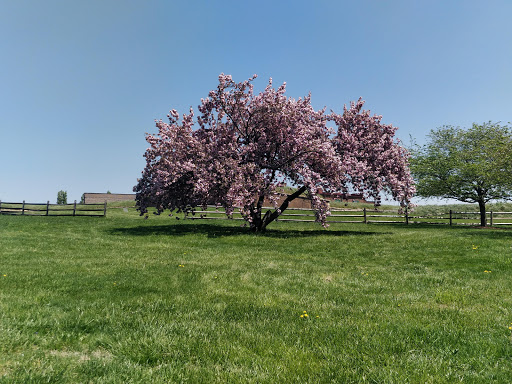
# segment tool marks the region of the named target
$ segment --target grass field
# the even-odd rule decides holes
[[[248,234],[238,221],[187,221],[161,216],[144,220],[132,210],[110,209],[107,218],[37,217],[0,216],[0,383],[324,383],[512,383],[512,230],[438,226],[334,224],[326,231],[316,224],[272,223],[265,235]]]

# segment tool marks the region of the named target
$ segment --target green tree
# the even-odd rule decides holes
[[[430,141],[422,147],[417,146],[412,149],[411,170],[416,182],[417,195],[425,197],[434,197],[449,198],[468,203],[478,203],[480,211],[480,218],[481,226],[486,226],[486,203],[492,200],[503,200],[512,198],[512,133],[509,126],[489,122],[480,125],[475,124],[467,130],[459,127],[445,126],[432,130],[428,136]]]
[[[62,190],[57,193],[57,204],[67,204],[67,192]]]

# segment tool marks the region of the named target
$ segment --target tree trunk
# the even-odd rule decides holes
[[[262,195],[258,197],[258,201],[256,203],[256,207],[254,207],[254,203],[250,208],[251,212],[251,220],[250,227],[251,231],[256,232],[257,232],[261,231],[262,223],[261,213],[264,200],[264,195]]]
[[[485,227],[486,225],[486,208],[485,203],[483,200],[479,200],[478,202],[480,211],[480,226]]]
[[[292,194],[287,196],[281,205],[278,210],[272,211],[268,210],[262,218],[261,215],[261,209],[263,201],[261,198],[259,199],[257,209],[253,211],[255,213],[251,215],[252,219],[250,226],[251,231],[256,232],[264,232],[266,228],[270,223],[278,218],[287,208],[290,202],[302,194],[306,189],[305,185],[296,191]]]
[[[251,215],[250,230],[253,232],[259,232],[259,230],[261,226],[261,214],[253,213]]]

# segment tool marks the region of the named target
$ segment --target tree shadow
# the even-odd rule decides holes
[[[508,227],[490,227],[492,226],[484,227],[474,226],[472,227],[468,227],[472,229],[474,234],[478,236],[483,236],[492,239],[497,239],[512,238],[512,228]]]
[[[449,226],[446,224],[437,224],[415,223],[413,224],[409,224],[408,228],[422,229],[426,229],[430,228],[435,229],[444,230],[448,232],[453,231],[457,232],[457,236],[460,236],[461,233],[468,236],[473,236],[486,237],[492,239],[506,239],[512,237],[512,227],[506,226],[489,226],[483,227],[475,225],[457,225]]]
[[[122,227],[109,229],[108,232],[113,235],[140,236],[185,236],[193,234],[203,234],[210,238],[215,238],[229,236],[238,236],[247,235],[274,238],[298,238],[322,236],[366,236],[391,234],[391,232],[373,231],[330,230],[330,229],[307,230],[281,229],[268,229],[262,233],[253,233],[246,227],[222,225],[218,224],[212,225],[201,223],[182,223],[178,224],[150,225],[143,225],[132,227]]]

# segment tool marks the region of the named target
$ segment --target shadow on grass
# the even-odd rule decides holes
[[[483,227],[475,225],[457,225],[451,226],[444,224],[413,223],[401,228],[424,230],[445,230],[447,233],[454,232],[453,236],[471,236],[486,237],[492,239],[503,239],[507,240],[512,237],[512,227],[508,226],[499,227],[497,226],[492,226]]]
[[[355,236],[359,235],[366,236],[391,234],[391,232],[357,231],[343,230],[327,230],[323,229],[313,230],[303,229],[305,230],[283,229],[268,229],[263,233],[251,233],[247,227],[233,226],[215,224],[215,225],[199,223],[182,223],[178,224],[152,225],[144,225],[133,227],[117,228],[109,229],[109,232],[114,235],[145,236],[163,235],[172,236],[184,236],[194,234],[203,234],[210,238],[226,236],[233,236],[248,235],[275,238],[297,238],[323,236]]]

